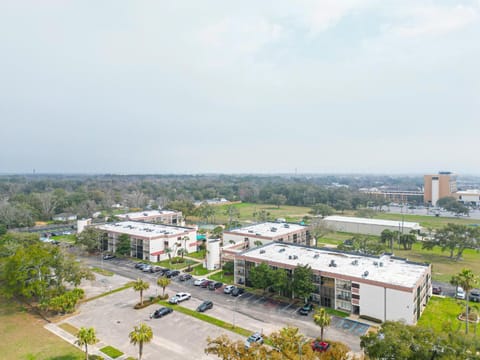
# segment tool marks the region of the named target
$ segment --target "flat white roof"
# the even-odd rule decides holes
[[[166,236],[173,236],[177,235],[180,236],[195,231],[195,229],[183,227],[165,225],[163,224],[154,224],[141,222],[127,221],[123,221],[125,222],[109,223],[96,226],[96,228],[103,230],[127,234],[133,236],[149,237],[152,238]]]
[[[241,254],[262,261],[271,261],[285,264],[295,267],[299,264],[302,265],[308,265],[314,270],[322,272],[326,272],[358,278],[360,283],[362,279],[376,281],[388,284],[411,288],[415,286],[417,282],[425,273],[429,269],[428,265],[415,264],[389,255],[383,255],[379,257],[374,257],[357,254],[352,254],[304,246],[288,243],[273,242],[266,245],[248,250]],[[328,266],[333,260],[337,266]],[[368,270],[368,276],[364,275]]]
[[[130,220],[141,219],[147,217],[165,215],[170,215],[179,214],[179,212],[167,210],[146,210],[148,211],[134,212],[122,214],[117,215],[117,217],[121,219],[125,219],[129,218]]]
[[[392,220],[388,220],[367,218],[350,217],[342,216],[327,216],[322,220],[331,221],[344,222],[360,224],[376,225],[383,226],[395,227],[399,227],[403,226],[404,227],[416,229],[420,229],[421,227],[419,223],[413,222]]]
[[[478,195],[480,194],[480,190],[478,189],[471,189],[469,190],[465,190],[457,191],[456,194],[465,195],[470,195],[468,194],[474,195]]]
[[[244,227],[224,232],[227,233],[231,233],[240,234],[248,236],[252,236],[275,237],[289,234],[296,231],[305,229],[306,227],[302,225],[290,223],[270,222],[265,222]]]

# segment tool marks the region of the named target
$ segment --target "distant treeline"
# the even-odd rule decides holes
[[[54,214],[63,213],[72,213],[80,217],[89,217],[96,211],[111,212],[114,203],[130,208],[143,209],[147,206],[154,208],[164,208],[174,201],[184,201],[191,202],[217,198],[225,198],[232,201],[294,205],[311,207],[317,204],[326,204],[341,211],[375,204],[376,200],[358,191],[361,188],[387,186],[391,188],[407,190],[419,190],[424,180],[420,177],[365,176],[355,175],[296,176],[238,175],[77,175],[21,175],[9,176],[0,176],[0,223],[8,228],[28,226],[39,220],[51,220]]]

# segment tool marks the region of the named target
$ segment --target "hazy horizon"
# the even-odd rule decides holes
[[[244,2],[238,3],[210,1],[194,2],[105,1],[100,4],[90,0],[62,2],[25,0],[0,2],[0,77],[0,116],[3,136],[0,145],[0,173],[86,174],[427,174],[445,170],[460,174],[480,174],[478,143],[480,96],[480,1],[378,0]]]

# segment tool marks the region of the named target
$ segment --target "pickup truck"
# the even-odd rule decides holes
[[[191,298],[191,294],[190,293],[186,293],[180,292],[182,293],[178,293],[169,299],[169,303],[172,304],[177,304],[183,301],[187,300]]]

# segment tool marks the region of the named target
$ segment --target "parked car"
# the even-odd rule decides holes
[[[164,276],[167,272],[171,271],[171,270],[167,268],[164,268],[162,269],[158,272],[160,276]]]
[[[168,314],[173,312],[173,309],[167,307],[164,307],[157,309],[155,312],[150,315],[150,318],[160,318]]]
[[[223,291],[224,291],[225,294],[230,294],[235,287],[234,285],[229,285],[225,286]]]
[[[299,314],[302,315],[307,316],[313,309],[313,305],[312,303],[308,303],[306,304],[298,310]]]
[[[442,288],[440,287],[433,287],[432,289],[432,293],[436,295],[440,295],[442,292]]]
[[[143,265],[142,270],[144,272],[151,272],[152,266],[148,264],[144,266]]]
[[[244,293],[244,288],[236,287],[232,290],[231,294],[232,296],[236,296],[235,297],[240,295]]]
[[[176,270],[170,270],[165,273],[165,275],[167,278],[171,278],[176,276],[180,274],[180,271]]]
[[[186,281],[192,278],[192,275],[187,273],[188,274],[182,274],[179,276],[179,280],[182,281]]]
[[[313,351],[319,352],[323,352],[327,350],[330,346],[330,344],[326,342],[315,340],[311,342],[311,347]]]
[[[464,289],[462,287],[458,287],[457,290],[455,297],[458,299],[460,299],[464,300],[466,295]]]
[[[196,311],[199,312],[203,312],[209,309],[213,308],[213,302],[208,300],[205,301],[197,307]]]
[[[223,286],[223,283],[221,282],[213,282],[212,284],[212,282],[208,285],[208,289],[211,290],[215,290]]]
[[[179,292],[181,293],[178,293],[169,299],[169,303],[173,304],[177,304],[183,301],[187,300],[191,298],[191,294],[189,293]]]
[[[139,262],[135,264],[135,268],[137,269],[141,269],[141,268],[146,265],[148,264],[143,262]]]
[[[103,260],[108,260],[112,259],[116,257],[114,254],[106,254],[103,256]]]
[[[263,341],[263,337],[260,333],[256,332],[248,337],[245,342],[245,348],[247,349],[254,343],[263,344],[264,340]]]
[[[160,272],[165,269],[161,268],[163,267],[157,266],[152,266],[150,270],[151,273]]]
[[[480,302],[480,291],[478,290],[473,290],[469,295],[469,301],[478,302]]]
[[[203,281],[200,285],[200,287],[205,288],[206,288],[212,283],[214,283],[214,281],[210,280],[207,280]]]
[[[194,281],[194,285],[196,286],[200,286],[202,282],[209,280],[205,278],[200,278],[202,279],[197,279]]]

